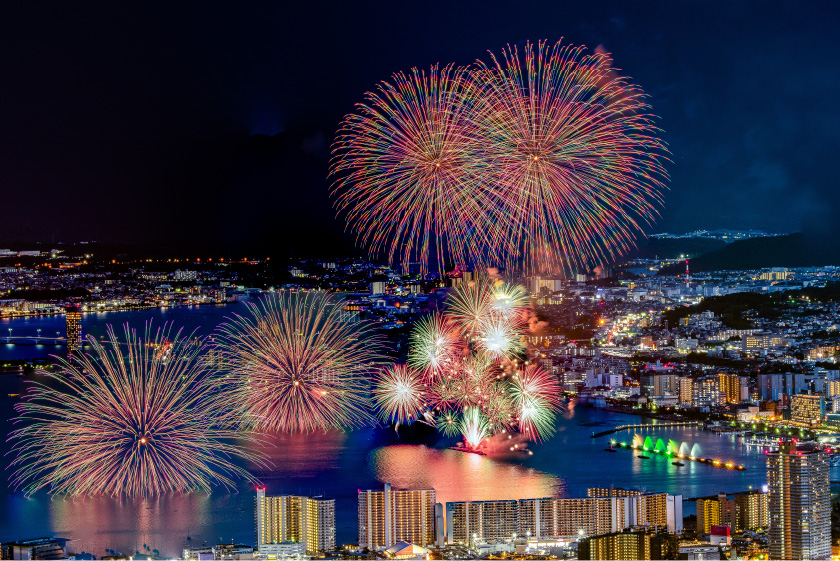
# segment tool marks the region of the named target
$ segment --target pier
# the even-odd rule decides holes
[[[670,428],[687,427],[693,426],[696,427],[702,427],[704,423],[697,421],[685,421],[683,422],[651,423],[639,424],[634,424],[620,425],[610,430],[592,434],[592,438],[597,438],[630,429]]]

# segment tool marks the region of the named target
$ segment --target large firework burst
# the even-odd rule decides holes
[[[322,292],[297,293],[284,292],[262,298],[258,304],[248,303],[248,314],[237,316],[220,326],[217,345],[224,363],[229,370],[229,387],[226,391],[228,402],[244,415],[246,425],[261,431],[276,432],[305,432],[335,428],[350,428],[374,423],[368,398],[369,378],[383,360],[383,346],[370,323],[344,321],[342,300],[338,295]]]
[[[384,250],[391,262],[400,261],[404,267],[417,260],[424,272],[431,266],[441,269],[448,258],[463,263],[483,259],[490,240],[494,235],[488,224],[501,223],[504,219],[488,220],[485,213],[492,206],[494,193],[480,182],[482,162],[467,152],[470,121],[462,112],[465,105],[460,101],[468,82],[466,72],[451,65],[440,68],[436,64],[427,72],[414,69],[409,76],[401,72],[378,85],[376,92],[367,94],[365,103],[357,105],[357,110],[344,119],[334,141],[330,173],[334,180],[333,191],[339,209],[346,212],[349,225],[374,254]]]
[[[514,221],[514,227],[508,232],[513,256],[521,254],[528,270],[558,270],[572,266],[594,266],[617,256],[634,246],[636,236],[657,216],[667,175],[663,165],[669,152],[658,137],[660,132],[641,89],[616,73],[609,56],[600,52],[587,54],[583,48],[570,45],[527,42],[522,58],[515,46],[503,50],[501,60],[491,53],[491,65],[478,60],[473,75],[474,92],[470,96],[474,135],[465,138],[475,146],[467,150],[482,160],[504,206],[497,210]]]
[[[380,415],[384,420],[398,423],[405,423],[422,417],[427,405],[425,396],[426,386],[423,381],[423,374],[405,365],[390,365],[382,370],[375,382],[373,390],[374,403]]]
[[[72,363],[62,360],[62,372],[50,375],[49,383],[35,382],[23,401],[16,406],[22,426],[10,434],[17,457],[11,462],[13,484],[30,494],[45,487],[52,493],[148,496],[199,489],[208,490],[217,485],[234,487],[234,478],[254,479],[245,470],[231,462],[231,458],[259,459],[236,444],[235,439],[243,437],[228,426],[225,410],[214,396],[218,382],[205,374],[199,356],[202,346],[193,340],[186,340],[164,328],[152,333],[148,325],[142,338],[126,325],[122,341],[109,325],[107,341],[101,342],[91,338],[92,353],[78,356]]]
[[[371,253],[386,252],[391,261],[419,262],[424,272],[432,267],[442,270],[447,259],[466,264],[496,264],[533,271],[558,271],[604,264],[635,245],[635,238],[658,214],[667,177],[664,164],[669,156],[642,89],[617,74],[608,55],[569,45],[528,42],[522,58],[515,46],[503,50],[500,59],[491,53],[490,63],[478,61],[468,69],[433,66],[429,72],[396,73],[344,119],[334,142],[330,172],[336,204]]]

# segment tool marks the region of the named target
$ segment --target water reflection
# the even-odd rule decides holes
[[[497,461],[489,457],[446,449],[435,449],[424,446],[396,445],[379,448],[371,452],[369,459],[370,468],[377,480],[391,483],[398,488],[430,487],[435,489],[438,502],[469,500],[473,501],[497,499],[537,498],[555,495],[563,484],[560,478],[529,467]]]

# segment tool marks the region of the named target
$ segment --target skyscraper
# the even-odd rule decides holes
[[[433,545],[435,541],[435,514],[436,494],[434,489],[392,490],[390,483],[385,485],[383,490],[358,490],[359,546],[372,548],[388,547],[400,541],[408,541],[421,546]]]
[[[828,458],[824,452],[817,448],[799,449],[795,442],[780,443],[780,449],[767,455],[767,471],[769,487],[770,541],[770,554],[772,559],[828,559],[831,552],[831,513]]]
[[[256,507],[257,548],[263,550],[266,545],[287,542],[301,542],[305,544],[307,553],[311,554],[335,549],[335,501],[324,497],[288,496],[266,496],[264,488],[257,488]]]
[[[82,342],[81,319],[81,311],[79,306],[72,305],[66,307],[66,343],[68,353],[74,353],[80,349]]]

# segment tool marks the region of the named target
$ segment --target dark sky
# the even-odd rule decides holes
[[[334,219],[326,182],[328,147],[340,118],[378,81],[399,70],[441,62],[468,63],[506,45],[544,38],[604,47],[614,55],[616,65],[647,91],[673,154],[672,179],[662,219],[652,231],[684,231],[697,228],[759,228],[777,231],[814,229],[836,235],[838,149],[840,145],[840,6],[835,2],[573,2],[552,0],[524,2],[330,2],[169,3],[150,8],[141,3],[112,2],[107,4],[6,2],[0,9],[0,58],[3,77],[0,98],[0,231],[1,241],[98,239],[156,244],[205,252],[212,247],[224,251],[327,253],[348,247],[342,223]]]

